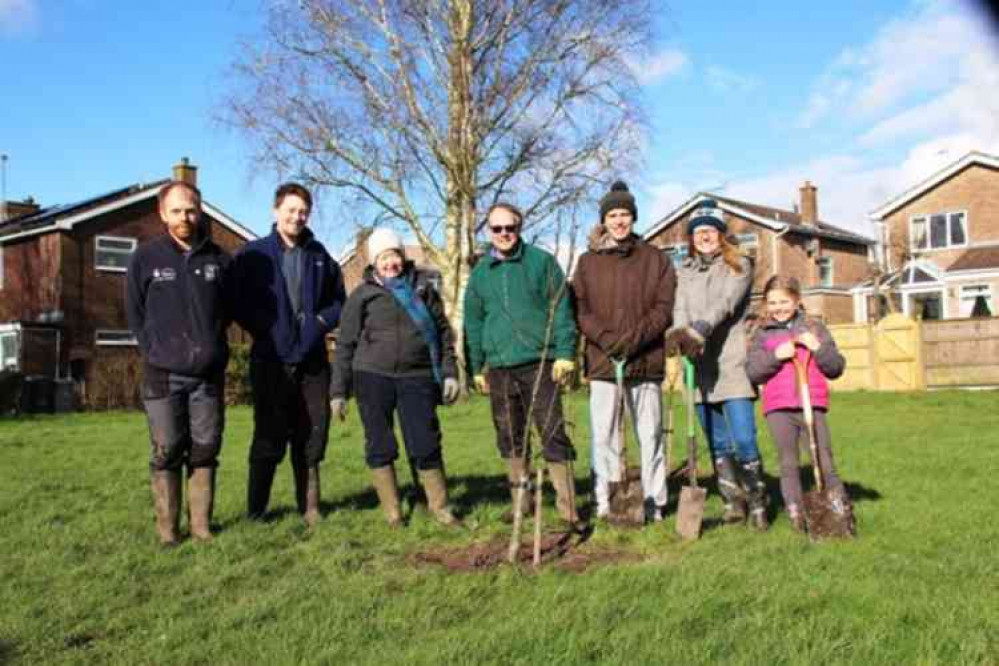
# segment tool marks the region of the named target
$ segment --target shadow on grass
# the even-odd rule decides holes
[[[16,650],[14,644],[8,641],[0,640],[0,666],[13,663],[16,655]]]

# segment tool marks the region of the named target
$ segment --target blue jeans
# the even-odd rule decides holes
[[[736,457],[740,463],[754,462],[760,458],[757,442],[754,407],[751,399],[731,399],[720,403],[697,404],[698,415],[703,429],[708,439],[712,456],[715,460],[728,454]]]

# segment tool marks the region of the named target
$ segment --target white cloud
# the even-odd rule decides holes
[[[750,92],[758,86],[758,80],[753,77],[741,74],[732,70],[716,65],[712,65],[705,68],[706,83],[711,87],[717,91],[725,93],[731,93],[744,94]]]
[[[685,53],[677,49],[670,48],[653,55],[642,61],[630,64],[640,83],[644,85],[652,84],[679,73],[688,65],[689,59]]]
[[[0,0],[0,34],[5,35],[17,34],[29,29],[35,25],[38,14],[37,0]]]

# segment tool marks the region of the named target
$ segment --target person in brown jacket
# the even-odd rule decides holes
[[[667,477],[662,442],[661,384],[665,373],[665,331],[671,326],[676,280],[672,264],[665,255],[632,233],[638,214],[634,198],[624,182],[617,181],[600,201],[600,223],[590,236],[589,251],[581,256],[573,280],[579,328],[586,338],[586,372],[590,380],[590,415],[592,439],[591,467],[598,519],[609,515],[609,483],[620,481],[621,432],[620,421],[624,416],[616,382],[614,361],[624,361],[625,403],[635,425],[641,453],[642,483],[647,521],[661,521],[667,502]]]

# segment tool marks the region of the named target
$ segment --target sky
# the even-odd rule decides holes
[[[999,155],[999,44],[992,21],[972,0],[880,0],[803,3],[786,1],[655,0],[657,42],[636,64],[650,121],[644,165],[639,172],[619,174],[637,195],[640,229],[651,225],[701,190],[790,210],[805,179],[817,186],[820,219],[871,236],[867,213],[972,149]],[[227,0],[134,2],[126,0],[0,0],[0,153],[7,154],[7,197],[18,201],[30,195],[44,206],[72,202],[132,184],[168,177],[171,165],[186,155],[199,169],[199,182],[206,199],[257,233],[266,233],[270,223],[270,199],[277,176],[254,164],[243,136],[218,122],[219,111],[240,46],[260,33],[264,18],[261,0]],[[330,201],[313,225],[335,255],[350,245],[356,221]]]

